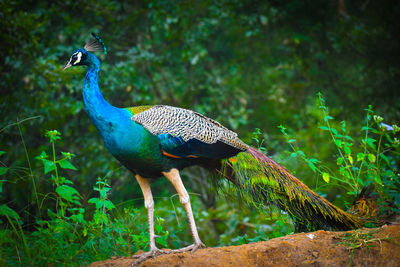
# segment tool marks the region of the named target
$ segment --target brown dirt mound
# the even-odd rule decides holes
[[[353,266],[400,266],[400,225],[392,225],[379,228],[345,232],[334,232],[320,231],[309,233],[301,233],[273,239],[267,241],[238,246],[200,249],[194,253],[187,252],[185,253],[162,255],[144,262],[140,266],[144,267],[159,266],[188,266],[192,267],[215,266],[308,266],[350,266],[351,252],[350,247],[338,243],[344,240],[342,235],[346,234],[358,242],[354,243],[361,246],[353,251],[352,262]],[[89,265],[91,267],[126,266],[130,266],[134,260],[129,258],[116,258],[103,261],[95,262]],[[367,233],[372,231],[373,237],[365,238],[362,233]]]

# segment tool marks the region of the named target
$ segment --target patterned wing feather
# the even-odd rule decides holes
[[[186,143],[191,143],[195,140],[205,144],[217,144],[222,143],[238,150],[238,152],[247,150],[248,146],[238,138],[237,134],[223,126],[219,123],[196,112],[190,110],[174,107],[161,105],[157,105],[143,111],[132,116],[132,120],[140,124],[150,132],[155,135],[169,135],[181,139]]]

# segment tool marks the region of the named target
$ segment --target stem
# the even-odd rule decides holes
[[[56,167],[55,170],[56,178],[55,182],[56,181],[57,188],[59,185],[59,181],[58,172],[56,164],[55,148],[55,146],[54,141],[51,141],[52,145],[53,158],[53,162]]]
[[[11,218],[7,215],[6,216],[7,220],[8,220],[17,236],[18,236],[23,239],[22,240],[25,248],[25,251],[28,257],[28,259],[31,259],[30,254],[29,248],[23,231],[21,225],[18,221],[19,220],[15,219],[19,229],[19,233],[18,231],[13,223]]]
[[[354,247],[351,251],[350,258],[350,267],[352,267],[353,259],[354,251]]]
[[[378,166],[376,166],[378,173],[377,175],[380,177],[380,173],[381,169],[379,166],[380,160],[379,161],[380,157],[380,154],[381,142],[383,138],[383,134],[381,134],[379,140],[377,149],[376,164]]]
[[[39,219],[41,216],[39,201],[36,187],[36,183],[34,177],[31,165],[28,153],[24,139],[20,125],[20,122],[17,118],[17,124],[16,122],[20,135],[21,139],[24,149],[25,154],[29,169],[34,191],[36,202],[38,209]]]
[[[367,110],[366,123],[366,130],[364,142],[364,158],[361,163],[359,171],[357,177],[357,179],[359,179],[365,161],[365,157],[367,153],[367,142],[369,126],[369,119],[370,109]]]
[[[26,121],[39,118],[43,116],[39,115],[38,116],[34,116],[32,117],[26,118],[20,121],[16,120],[18,121],[15,123],[10,124],[6,126],[1,129],[0,128],[0,133],[6,129],[12,126],[17,125]]]
[[[331,129],[332,129],[330,125],[329,120],[326,120],[326,124],[328,128],[330,134],[337,148],[340,155],[343,159],[343,163],[344,162],[346,166],[352,166],[352,164],[348,164],[346,159],[343,155],[343,154],[341,150],[336,144],[336,139],[333,134]],[[352,181],[353,179],[353,184],[346,182],[347,183],[353,188],[351,189],[358,191],[358,184],[353,175],[352,171],[350,170],[347,172],[350,174]],[[328,115],[325,113],[325,109],[324,111],[323,109],[324,117]],[[355,188],[354,186],[355,184]]]
[[[51,141],[52,145],[53,159],[53,163],[55,167],[55,172],[56,178],[55,180],[57,188],[59,186],[59,182],[58,169],[56,163],[55,148],[55,144],[54,140]],[[61,199],[61,205],[60,203],[61,209],[61,214],[64,219],[65,210],[65,207]]]

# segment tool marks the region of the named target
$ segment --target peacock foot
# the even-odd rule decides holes
[[[207,247],[201,242],[197,243],[195,243],[186,247],[174,250],[172,250],[168,253],[179,253],[188,251],[192,251],[190,252],[193,253],[198,249],[201,249]]]
[[[131,266],[137,266],[141,263],[150,258],[154,258],[155,257],[164,254],[168,254],[172,252],[170,251],[166,251],[156,248],[152,248],[154,249],[151,249],[147,252],[138,255],[134,255],[130,257],[133,258],[137,259],[136,260],[132,262]]]

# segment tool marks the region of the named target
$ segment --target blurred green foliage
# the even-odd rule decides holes
[[[106,193],[117,208],[114,220],[128,218],[123,209],[142,208],[134,215],[146,224],[142,193],[131,175],[106,151],[98,134],[83,110],[81,90],[85,73],[85,68],[72,68],[65,72],[60,70],[72,51],[83,46],[92,31],[101,36],[109,50],[108,56],[98,55],[103,62],[99,80],[104,97],[113,105],[124,107],[146,104],[165,104],[192,109],[217,120],[238,132],[240,137],[249,144],[266,147],[268,153],[308,185],[341,207],[355,199],[340,187],[320,187],[321,177],[300,160],[293,158],[277,126],[285,125],[303,152],[326,163],[327,168],[336,169],[335,147],[328,146],[324,132],[318,126],[322,117],[315,101],[317,92],[322,92],[330,109],[330,115],[340,120],[347,120],[347,132],[358,141],[363,134],[364,110],[369,105],[390,124],[398,122],[400,111],[400,43],[399,6],[396,1],[261,1],[103,1],[7,1],[0,1],[1,48],[0,53],[0,108],[2,119],[0,127],[0,150],[7,152],[1,158],[2,167],[0,171],[1,201],[17,214],[24,231],[35,231],[39,218],[50,219],[46,209],[54,209],[54,203],[45,196],[58,188],[43,175],[46,165],[40,160],[34,160],[46,147],[45,130],[56,129],[64,135],[55,145],[57,151],[69,151],[77,156],[70,161],[79,171],[62,169],[77,190],[84,209],[94,205],[87,202],[100,194],[93,189],[98,177],[107,177],[111,189]],[[198,168],[191,168],[182,175],[189,191],[200,194],[192,197],[201,235],[207,245],[236,244],[291,233],[290,222],[274,213],[269,217],[236,202],[226,203],[225,197],[218,197],[205,181],[209,175]],[[164,219],[163,229],[169,231],[169,245],[179,246],[191,240],[183,215],[182,228],[174,229],[174,223],[181,211],[179,200],[172,206],[167,206],[175,192],[165,179],[159,179],[152,184],[159,216]],[[400,165],[397,157],[390,162],[394,166]],[[147,227],[139,227],[137,235]]]

